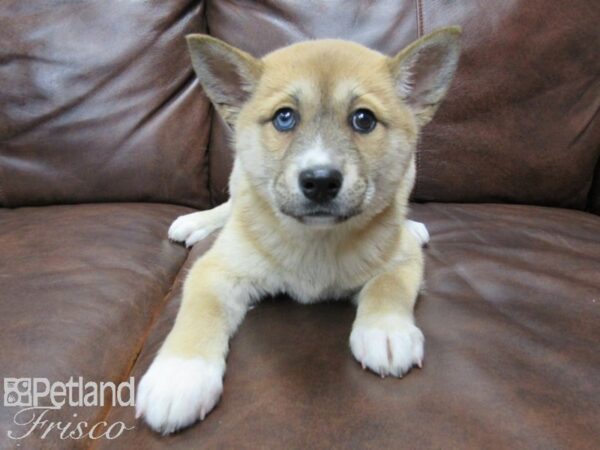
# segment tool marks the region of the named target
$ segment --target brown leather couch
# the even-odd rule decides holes
[[[25,434],[28,427],[14,423],[17,407],[0,406],[0,449],[317,448],[491,448],[592,449],[600,446],[600,32],[598,0],[435,1],[431,0],[329,1],[264,1],[4,0],[0,6],[0,373],[2,377],[45,377],[52,381],[82,376],[85,380],[119,382],[143,374],[174,320],[187,267],[210,246],[211,237],[189,251],[165,238],[174,217],[224,201],[231,160],[226,131],[202,93],[191,69],[183,35],[204,31],[257,55],[306,38],[333,37],[352,39],[390,54],[434,28],[457,23],[464,29],[464,51],[456,80],[435,121],[425,128],[418,150],[418,176],[411,216],[426,223],[432,236],[427,255],[426,284],[415,313],[427,339],[425,366],[402,379],[381,379],[361,369],[351,356],[347,343],[354,312],[345,302],[302,307],[283,298],[269,299],[251,311],[232,342],[223,400],[204,422],[173,436],[162,438],[134,419],[133,407],[66,407],[48,412],[48,422],[122,423],[132,428],[115,439],[61,439],[59,431],[37,427],[21,441],[9,438]]]

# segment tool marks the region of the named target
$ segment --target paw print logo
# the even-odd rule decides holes
[[[28,407],[32,405],[31,379],[27,378],[4,378],[4,406],[9,406]]]

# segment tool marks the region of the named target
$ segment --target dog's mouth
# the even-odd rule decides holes
[[[295,219],[301,223],[307,225],[322,226],[333,225],[345,222],[351,218],[359,214],[360,210],[354,210],[342,213],[338,211],[326,209],[318,209],[316,210],[312,210],[300,212],[295,212],[282,210],[283,213]]]

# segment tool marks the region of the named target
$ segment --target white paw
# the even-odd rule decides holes
[[[209,211],[201,211],[178,217],[171,225],[168,231],[168,235],[169,239],[179,242],[185,242],[186,246],[189,247],[202,240],[219,227],[211,218]]]
[[[424,337],[420,329],[413,324],[411,319],[390,314],[368,324],[354,324],[350,339],[350,347],[355,358],[361,363],[363,368],[367,368],[383,377],[389,375],[401,377],[415,365],[421,367],[424,353]]]
[[[150,427],[156,431],[164,434],[168,434],[192,424],[198,420],[202,420],[214,407],[218,401],[222,392],[222,380],[225,366],[224,362],[220,364],[206,361],[202,358],[187,359],[176,357],[157,357],[141,380],[136,397],[136,418],[143,416]]]
[[[429,233],[425,224],[423,223],[410,220],[406,220],[406,225],[408,229],[419,241],[422,246],[428,243],[430,239]]]

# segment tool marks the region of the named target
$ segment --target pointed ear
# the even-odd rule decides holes
[[[222,41],[206,35],[195,34],[186,36],[188,47],[191,57],[193,67],[205,92],[221,116],[232,128],[243,103],[247,101],[256,86],[262,72],[262,62],[249,54],[231,46]]]
[[[431,120],[438,106],[443,99],[450,85],[457,67],[460,51],[460,45],[461,27],[448,27],[433,32],[417,40],[399,53],[389,61],[391,71],[396,84],[397,93],[407,105],[413,110],[419,126],[423,126]]]

